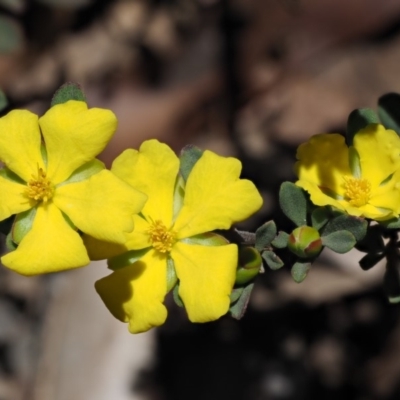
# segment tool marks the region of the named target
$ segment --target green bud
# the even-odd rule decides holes
[[[236,279],[235,283],[241,285],[249,282],[257,276],[262,266],[262,259],[259,252],[255,248],[251,247],[244,247],[239,250],[239,265],[236,274]]]
[[[300,258],[313,258],[317,256],[320,252],[322,248],[322,242],[319,233],[316,229],[308,226],[302,226],[295,229],[290,235],[288,241],[288,247],[292,253],[296,255]]]

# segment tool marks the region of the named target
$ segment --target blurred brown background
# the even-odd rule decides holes
[[[376,106],[377,97],[389,91],[400,91],[400,1],[390,0],[121,0],[0,0],[0,87],[7,93],[11,108],[26,108],[43,115],[55,90],[67,80],[81,83],[91,106],[111,108],[119,118],[118,131],[102,158],[109,164],[126,147],[138,147],[146,138],[158,138],[177,150],[189,143],[243,160],[243,175],[257,184],[265,199],[264,209],[243,227],[250,229],[273,217],[282,228],[290,227],[277,209],[276,195],[281,181],[294,179],[292,169],[297,145],[313,134],[330,131],[344,131],[348,114],[355,108]],[[339,256],[326,252],[302,285],[293,283],[287,270],[266,273],[259,277],[246,318],[238,322],[227,317],[208,325],[189,325],[183,311],[172,304],[166,326],[145,334],[130,336],[125,325],[114,320],[94,293],[94,280],[107,274],[106,264],[99,262],[81,270],[35,278],[21,277],[2,268],[0,272],[0,400],[288,400],[315,399],[398,400],[400,396],[400,306],[388,305],[381,288],[382,265],[364,273],[357,265],[358,253]]]

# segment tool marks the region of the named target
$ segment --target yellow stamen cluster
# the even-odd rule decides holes
[[[346,177],[344,186],[345,190],[345,196],[346,198],[352,206],[359,207],[363,206],[367,204],[370,198],[371,190],[371,183],[366,179],[362,178]]]
[[[167,229],[161,220],[155,220],[151,225],[147,232],[149,234],[151,243],[154,249],[162,253],[167,253],[171,251],[173,245],[176,241],[176,232]]]
[[[42,168],[38,168],[37,177],[32,173],[32,179],[28,182],[26,190],[26,195],[31,199],[37,201],[42,201],[45,203],[52,198],[54,192],[54,188],[50,181],[47,178],[45,173]]]

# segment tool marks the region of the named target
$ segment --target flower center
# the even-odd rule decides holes
[[[370,198],[371,189],[371,185],[368,180],[363,178],[345,177],[345,186],[344,184],[345,191],[345,196],[348,200],[351,205],[356,207],[360,207],[366,205]]]
[[[166,253],[171,251],[173,245],[176,241],[176,236],[177,236],[176,232],[167,229],[163,222],[159,220],[155,220],[147,231],[148,235],[149,234],[152,245],[155,249],[162,253]]]
[[[50,181],[47,179],[46,174],[43,169],[38,167],[38,171],[36,176],[32,173],[32,179],[28,182],[26,190],[26,194],[29,198],[39,202],[41,201],[46,202],[51,199],[54,193],[54,188]]]

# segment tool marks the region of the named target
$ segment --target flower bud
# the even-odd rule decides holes
[[[245,284],[255,278],[255,277],[260,271],[262,264],[262,259],[259,252],[255,248],[251,247],[244,247],[239,250],[239,265],[236,274],[236,279],[235,283],[241,285]]]
[[[322,242],[318,231],[312,227],[306,226],[302,226],[295,229],[290,235],[288,241],[288,247],[292,253],[296,255],[300,258],[313,258],[317,256],[320,252],[322,248]]]

